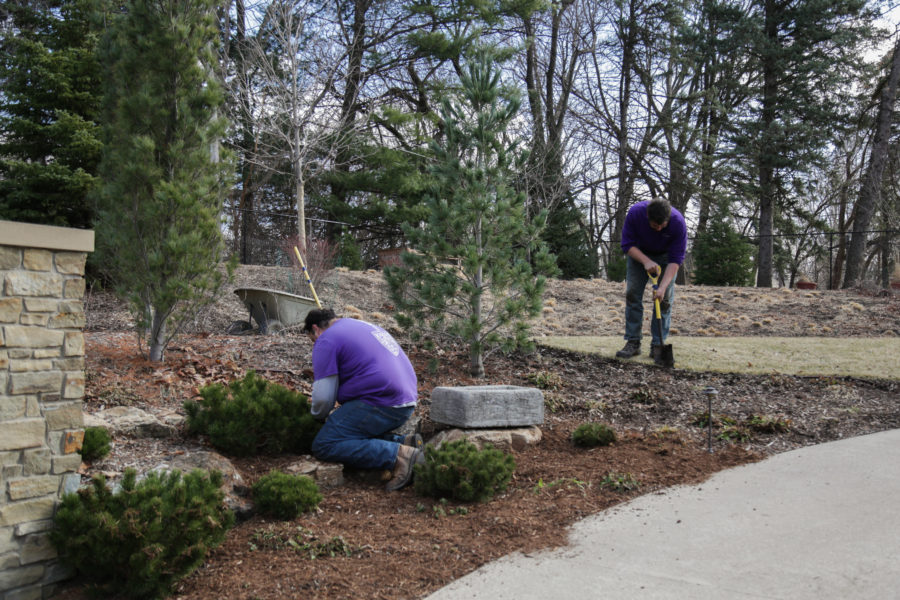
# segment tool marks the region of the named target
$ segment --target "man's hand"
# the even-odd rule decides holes
[[[652,260],[648,258],[643,264],[646,271],[652,276],[660,276],[660,267],[657,263]]]

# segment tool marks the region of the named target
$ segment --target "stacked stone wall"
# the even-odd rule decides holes
[[[52,594],[55,584],[68,576],[49,539],[55,509],[62,494],[76,490],[79,484],[80,449],[83,438],[82,403],[84,392],[84,270],[87,252],[3,244],[6,240],[0,237],[0,599],[7,600],[41,599]],[[63,229],[15,224],[44,234]],[[10,226],[9,222],[0,222],[0,233]]]

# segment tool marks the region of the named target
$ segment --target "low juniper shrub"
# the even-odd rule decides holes
[[[583,423],[574,430],[571,436],[572,441],[576,446],[587,447],[606,446],[616,442],[616,433],[608,426],[601,423]]]
[[[84,436],[82,446],[80,452],[83,461],[89,462],[100,459],[108,455],[111,449],[111,438],[107,429],[103,427],[87,427],[84,431]]]
[[[160,474],[153,471],[138,483],[135,469],[127,469],[117,492],[109,490],[103,475],[93,478],[92,486],[64,496],[55,517],[55,527],[50,533],[50,538],[64,562],[86,578],[100,595],[108,597],[118,594],[131,598],[160,598],[170,594],[175,583],[195,570],[203,561],[208,551],[222,543],[226,532],[234,524],[234,514],[223,506],[222,475],[215,471],[208,473],[198,470],[184,476],[178,471]]]
[[[417,494],[439,498],[447,497],[459,501],[468,502],[475,501],[484,502],[489,500],[498,493],[505,491],[516,466],[514,458],[510,455],[492,447],[486,447],[480,450],[465,438],[445,443],[438,449],[428,444],[425,450],[425,462],[415,467],[414,488]]]
[[[302,513],[313,510],[323,499],[318,487],[313,479],[304,475],[292,475],[277,471],[272,471],[259,479],[253,486],[253,498],[260,513],[273,516],[283,520],[290,520]]]
[[[222,452],[235,456],[245,456],[286,453],[307,454],[311,452],[311,444],[321,426],[311,415],[307,396],[261,378],[253,371],[248,371],[243,379],[233,381],[227,386],[215,384],[200,388],[200,402],[188,401],[183,404],[187,415],[187,428],[189,433],[207,435],[211,444]]]

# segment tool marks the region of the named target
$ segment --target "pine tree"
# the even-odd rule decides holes
[[[753,271],[752,247],[745,239],[741,237],[725,219],[720,208],[719,213],[713,216],[707,225],[706,231],[698,234],[692,249],[694,266],[693,280],[694,284],[725,286],[729,285],[742,286],[751,284]]]
[[[228,164],[213,157],[225,124],[215,114],[222,100],[218,84],[211,76],[217,32],[215,3],[210,0],[131,0],[110,28],[103,47],[107,87],[104,99],[106,144],[101,169],[103,181],[98,198],[97,252],[119,295],[128,300],[140,331],[148,335],[150,360],[161,361],[164,350],[181,326],[211,299],[225,278],[218,266],[223,252],[219,214],[227,188]]]
[[[100,132],[96,123],[101,100],[101,87],[95,51],[98,35],[90,20],[92,0],[52,0],[48,2],[8,2],[0,12],[0,175],[0,218],[28,222],[85,228],[92,226],[92,215],[87,196],[96,183],[96,174],[101,152]]]
[[[420,333],[423,328],[465,342],[469,348],[471,375],[484,377],[483,357],[486,350],[498,344],[510,349],[528,343],[526,318],[540,313],[546,277],[556,272],[553,258],[539,238],[547,216],[543,213],[529,223],[526,212],[525,196],[511,187],[516,159],[523,158],[514,146],[503,139],[520,106],[516,95],[500,86],[500,74],[489,51],[480,51],[463,72],[460,97],[443,101],[442,116],[444,139],[432,145],[437,159],[432,169],[433,183],[426,200],[430,218],[419,228],[408,226],[404,230],[415,252],[403,254],[404,265],[384,270],[401,324]],[[458,269],[446,264],[458,259]]]

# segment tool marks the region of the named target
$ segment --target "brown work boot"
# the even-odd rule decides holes
[[[413,433],[405,436],[403,441],[403,445],[412,447],[417,448],[424,448],[424,440],[422,436],[418,433]]]
[[[424,454],[423,450],[410,446],[404,445],[400,445],[390,481],[386,485],[385,490],[392,491],[400,490],[411,482],[414,472],[414,465],[424,463]]]
[[[622,350],[618,351],[615,356],[618,358],[630,358],[640,353],[640,346],[641,344],[639,340],[627,340],[625,345]]]

